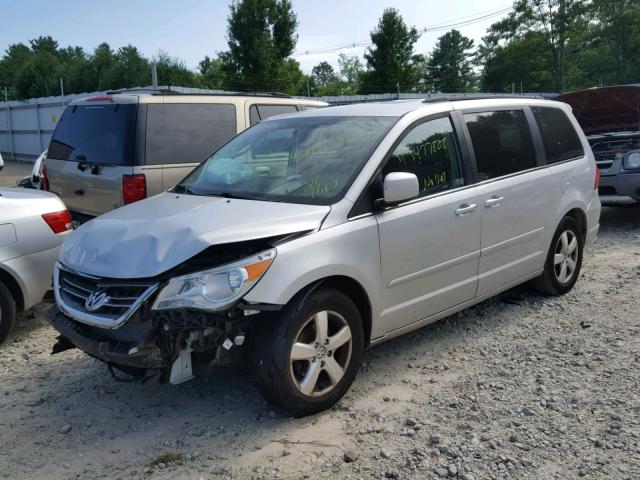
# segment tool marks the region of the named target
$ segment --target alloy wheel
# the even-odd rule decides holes
[[[294,384],[303,395],[314,397],[324,395],[333,389],[338,384],[345,374],[350,362],[352,350],[352,332],[345,318],[335,311],[325,310],[316,313],[306,320],[294,339],[290,354],[290,374]]]
[[[561,284],[566,284],[571,281],[576,271],[579,249],[578,240],[575,234],[572,230],[564,230],[557,240],[554,256],[554,270],[556,278]]]

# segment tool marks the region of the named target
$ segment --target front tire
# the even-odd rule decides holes
[[[579,276],[583,257],[584,239],[576,220],[570,217],[564,217],[560,223],[554,235],[546,260],[543,274],[532,282],[533,287],[542,293],[549,295],[561,295],[570,291],[574,286]]]
[[[277,315],[270,320],[260,321],[254,333],[254,351],[252,357],[252,367],[258,389],[269,402],[286,410],[297,417],[313,414],[331,407],[345,394],[355,379],[364,349],[364,336],[361,316],[355,304],[344,294],[334,289],[320,288],[307,295],[298,296]]]
[[[16,304],[14,299],[7,287],[0,281],[0,345],[6,339],[14,323],[16,312]]]

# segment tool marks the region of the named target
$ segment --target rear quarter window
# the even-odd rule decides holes
[[[531,107],[537,124],[540,130],[548,164],[560,162],[574,158],[580,157],[584,155],[584,150],[578,134],[564,111],[558,108],[544,107]]]
[[[146,148],[146,164],[172,164],[199,163],[205,160],[210,154],[237,134],[236,107],[231,104],[149,104],[147,113]]]
[[[252,125],[258,121],[266,119],[274,116],[298,112],[297,105],[283,105],[255,104],[250,107],[250,122]]]

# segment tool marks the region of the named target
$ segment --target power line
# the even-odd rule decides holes
[[[448,21],[453,23],[442,23],[418,29],[418,33],[421,35],[425,33],[447,30],[453,28],[466,26],[481,22],[507,13],[513,10],[512,6],[508,7],[504,7],[496,11],[494,10],[472,18],[464,17]],[[299,51],[294,53],[291,57],[299,57],[317,54],[321,54],[334,53],[343,50],[370,46],[374,43],[369,40],[363,41],[312,50]],[[478,13],[474,15],[480,15]],[[469,18],[466,20],[462,19]]]

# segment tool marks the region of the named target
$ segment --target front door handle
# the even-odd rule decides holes
[[[461,205],[455,210],[455,214],[462,217],[466,216],[473,212],[477,207],[477,204],[469,204],[465,203]]]
[[[486,200],[484,205],[488,208],[492,208],[499,207],[504,199],[504,197],[502,196],[494,196],[487,200]]]

